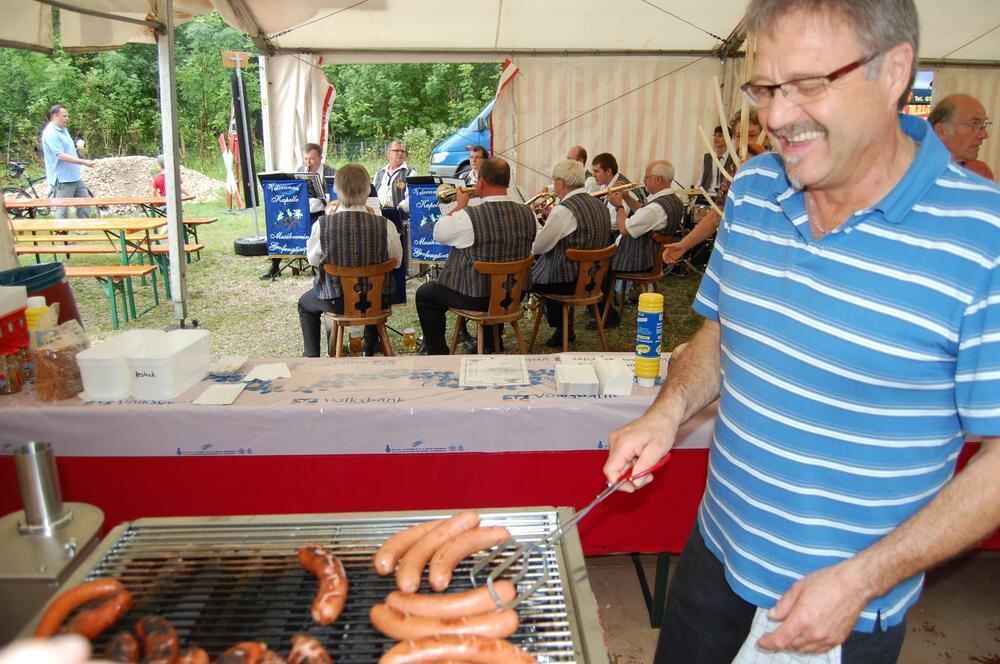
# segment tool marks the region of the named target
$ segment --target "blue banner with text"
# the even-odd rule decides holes
[[[273,256],[301,256],[305,254],[307,241],[311,230],[308,189],[308,183],[304,180],[262,180],[267,240],[267,254]]]
[[[437,184],[407,184],[410,210],[409,228],[410,232],[410,255],[413,262],[428,262],[443,263],[449,255],[450,247],[436,242],[433,237],[433,231],[435,223],[442,217],[436,194]]]

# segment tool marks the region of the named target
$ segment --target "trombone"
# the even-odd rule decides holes
[[[603,190],[590,192],[590,195],[596,198],[603,198],[612,193],[627,193],[644,187],[643,183],[625,183],[627,184],[616,185]]]
[[[440,185],[436,191],[436,196],[439,203],[451,203],[456,201],[458,192],[471,193],[476,197],[476,187],[471,187],[463,186],[457,187],[452,184],[446,183]]]

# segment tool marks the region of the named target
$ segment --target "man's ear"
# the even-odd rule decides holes
[[[883,72],[888,88],[888,94],[895,112],[897,106],[897,102],[900,98],[909,88],[912,69],[916,66],[912,45],[904,42],[896,45],[887,51],[884,57]]]

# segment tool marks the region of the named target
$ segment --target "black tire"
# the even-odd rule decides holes
[[[247,238],[239,238],[234,241],[234,252],[240,256],[263,256],[267,255],[267,242],[266,237],[249,237]]]
[[[12,198],[16,200],[26,200],[32,198],[24,190],[17,187],[8,186],[3,188],[3,194],[4,198]],[[25,218],[29,215],[26,210],[8,210],[8,214],[13,218]]]

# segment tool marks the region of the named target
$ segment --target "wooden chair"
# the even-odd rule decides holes
[[[615,296],[617,283],[622,282],[619,305],[619,315],[623,317],[628,287],[629,284],[637,284],[642,292],[657,292],[657,285],[664,277],[662,254],[664,245],[674,242],[673,236],[653,231],[651,250],[652,265],[650,269],[644,272],[625,272],[616,274],[610,286],[611,294],[606,303],[603,314],[603,318],[605,322]]]
[[[324,317],[330,319],[332,326],[328,356],[342,357],[344,329],[351,326],[375,325],[378,329],[383,351],[386,356],[393,356],[385,325],[392,312],[391,307],[382,307],[382,293],[384,281],[396,265],[396,259],[390,259],[382,263],[359,267],[338,266],[324,263],[323,268],[327,273],[340,279],[344,303],[344,314],[337,314],[329,312],[324,313]]]
[[[567,249],[566,254],[567,260],[578,263],[578,273],[574,295],[561,295],[537,293],[541,301],[536,314],[529,352],[533,351],[546,299],[562,304],[562,312],[563,352],[568,350],[570,328],[575,307],[582,306],[589,306],[594,314],[602,349],[607,352],[608,348],[602,317],[598,305],[603,297],[601,285],[610,266],[610,261],[616,250],[616,244],[601,249],[591,250]]]
[[[477,344],[478,354],[484,354],[484,327],[511,323],[516,336],[521,354],[527,353],[519,322],[524,313],[521,300],[530,267],[534,260],[533,255],[522,260],[509,262],[494,262],[476,261],[473,265],[474,271],[490,276],[490,300],[487,312],[450,308],[457,316],[450,352],[455,354],[463,321],[468,320],[477,323]],[[494,350],[498,352],[501,335],[492,327]]]

